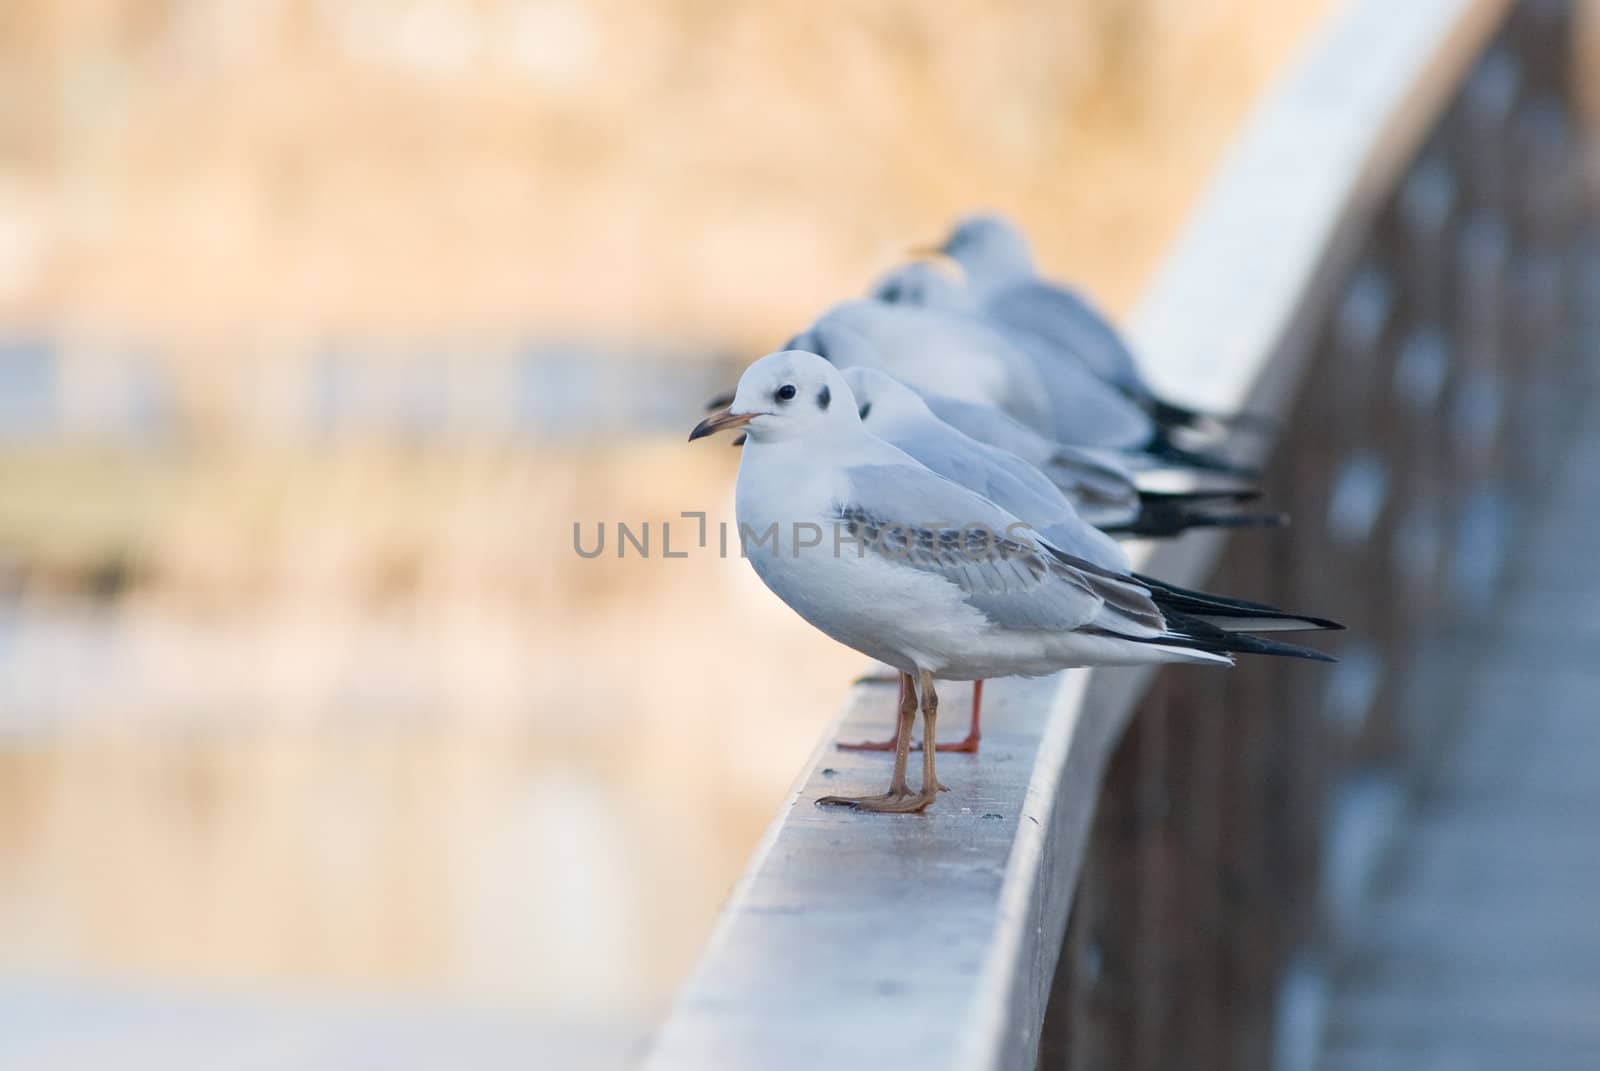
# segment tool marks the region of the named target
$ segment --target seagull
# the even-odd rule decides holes
[[[1208,469],[1196,469],[1150,454],[1061,444],[1033,432],[997,410],[932,393],[916,391],[936,417],[975,440],[1022,458],[1039,469],[1070,499],[1083,517],[1096,527],[1119,534],[1164,537],[1194,525],[1195,509],[1206,503],[1244,503],[1260,497],[1254,483]]]
[[[868,290],[868,298],[890,304],[937,308],[977,316],[982,316],[982,306],[975,293],[961,280],[941,270],[929,259],[907,261],[879,277]],[[932,247],[914,251],[943,255],[940,249]]]
[[[1101,527],[1088,521],[1071,498],[1035,466],[1020,457],[973,439],[938,418],[918,394],[880,370],[853,366],[844,371],[865,430],[896,447],[938,475],[979,494],[1025,522],[1053,546],[1109,571],[1127,573],[1131,567],[1122,547]],[[1200,511],[1188,512],[1171,498],[1144,505],[1130,479],[1125,485],[1134,499],[1133,514],[1112,529],[1127,534],[1174,535],[1188,527],[1282,524],[1282,515],[1217,515]],[[981,680],[975,686],[968,735],[958,744],[937,744],[941,750],[976,752],[980,739]],[[894,740],[840,746],[853,750],[892,750]]]
[[[1139,449],[1152,440],[1159,429],[1137,405],[1085,369],[1063,361],[1053,384],[1041,373],[1038,359],[1000,329],[974,316],[952,310],[860,299],[837,303],[784,347],[831,355],[818,349],[817,336],[828,328],[852,333],[866,344],[854,350],[848,360],[866,361],[908,384],[999,409],[1026,426],[1062,442]],[[846,357],[835,361],[845,367]]]
[[[1135,401],[1164,429],[1184,428],[1214,433],[1221,427],[1263,422],[1248,415],[1219,417],[1162,399],[1143,375],[1129,346],[1107,316],[1077,289],[1038,276],[1026,237],[1014,223],[998,215],[978,214],[961,218],[942,243],[926,251],[946,256],[961,266],[967,292],[955,299],[963,307],[1017,332],[1030,334],[1050,344],[1057,356],[1074,358],[1069,363],[1085,368]],[[949,288],[936,287],[913,295],[938,304],[952,300]]]
[[[913,791],[907,778],[911,728],[920,707],[925,740],[936,740],[938,700],[934,679],[969,680],[1049,674],[1069,667],[1180,662],[1230,666],[1237,651],[1332,661],[1322,653],[1235,631],[1273,622],[1285,628],[1338,628],[1334,623],[1181,589],[1089,561],[1053,543],[992,501],[938,475],[864,427],[851,389],[839,370],[814,353],[780,350],[753,363],[740,378],[732,405],[695,426],[690,442],[724,429],[743,428],[748,436],[736,482],[736,514],[747,557],[767,587],[815,628],[900,672],[899,740],[889,789],[877,795],[824,797],[817,802],[885,813],[919,813],[935,801],[939,789],[935,747],[924,747],[921,785]]]
[[[1054,411],[1061,418],[1044,434],[988,400],[956,393],[964,375],[958,358],[947,367],[933,368],[912,349],[896,359],[886,358],[882,349],[850,323],[824,316],[784,347],[814,352],[841,368],[870,367],[885,371],[929,399],[940,418],[978,439],[1019,454],[1044,469],[1053,462],[1072,470],[1103,467],[1110,458],[1119,456],[1135,467],[1181,470],[1210,478],[1253,479],[1257,474],[1218,457],[1184,449],[1171,441],[1149,416],[1113,388],[1086,374],[1056,380],[1069,392]],[[955,322],[980,323],[972,317],[946,310],[945,315]],[[731,398],[723,395],[711,404],[724,407]],[[1083,477],[1081,470],[1065,474],[1069,480]],[[1098,456],[1084,453],[1084,447],[1098,452]],[[1228,489],[1241,490],[1236,482]]]
[[[1036,462],[965,431],[939,414],[954,409],[959,416],[963,403],[922,395],[878,369],[854,365],[844,371],[868,430],[896,445],[936,472],[982,494],[1022,517],[1035,519],[1068,510],[1075,529],[1113,536],[1170,537],[1194,527],[1279,527],[1287,522],[1283,514],[1216,513],[1202,507],[1210,503],[1251,501],[1259,492],[1236,485],[1184,492],[1163,492],[1139,488],[1133,467],[1110,451],[1045,444],[1049,451]],[[1031,500],[1002,492],[1028,487]],[[1023,444],[1032,448],[1035,440],[1024,437]]]

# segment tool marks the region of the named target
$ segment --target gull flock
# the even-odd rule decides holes
[[[1278,525],[1282,516],[1248,510],[1255,475],[1218,451],[1228,435],[1266,424],[1247,414],[1208,414],[1159,396],[1115,327],[1082,294],[1037,275],[1026,237],[1007,219],[986,215],[965,218],[931,251],[954,263],[958,276],[921,259],[889,273],[862,298],[833,305],[781,349],[753,363],[689,440],[737,428],[743,445],[735,495],[739,531],[764,536],[748,557],[764,584],[816,629],[898,671],[898,730],[893,741],[848,746],[894,751],[893,775],[885,793],[822,798],[819,803],[887,813],[920,813],[939,796],[936,754],[978,747],[982,681],[1005,676],[1040,676],[1068,668],[1178,662],[1230,666],[1238,653],[1332,660],[1320,652],[1258,634],[1337,629],[1336,623],[1238,599],[1183,589],[1133,572],[1119,537],[1173,538],[1194,527]],[[937,744],[938,680],[976,681],[968,735],[957,745]],[[919,709],[923,720],[922,776],[915,790],[907,780],[913,728]]]

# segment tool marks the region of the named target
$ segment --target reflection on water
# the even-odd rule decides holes
[[[443,983],[561,1004],[607,994],[618,976],[642,989],[638,893],[640,882],[625,846],[634,836],[627,823],[588,773],[550,769],[527,734],[451,732],[413,720],[402,725],[312,729],[138,732],[113,726],[79,730],[59,739],[15,738],[0,755],[0,875],[4,956],[14,965],[60,965],[194,977],[325,978],[406,986]]]

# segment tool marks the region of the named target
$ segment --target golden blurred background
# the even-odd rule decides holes
[[[1127,310],[1254,98],[1329,8],[1329,0],[1123,0],[737,4],[703,0],[12,0],[0,10],[0,1012],[97,993],[269,994],[292,1010],[329,1003],[510,1011],[520,1030],[603,1065],[646,1031],[693,960],[725,894],[862,661],[799,623],[734,559],[660,556],[660,523],[689,509],[728,516],[736,451],[681,443],[710,391],[966,209],[999,208],[1025,222],[1049,270],[1081,279],[1114,310]],[[572,528],[622,521],[655,529],[651,558],[575,555]]]

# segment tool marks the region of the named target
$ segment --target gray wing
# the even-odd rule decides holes
[[[1007,513],[1031,525],[1054,547],[1117,573],[1126,573],[1130,566],[1118,543],[1082,519],[1073,504],[1047,475],[1019,456],[975,440],[938,421],[928,421],[895,443],[934,472],[988,499]]]
[[[1054,441],[1017,421],[999,409],[927,391],[917,391],[935,415],[971,438],[1008,451],[1036,464],[1044,464],[1059,446]]]
[[[972,315],[944,310],[871,301],[855,301],[836,304],[823,318],[846,325],[867,341],[876,352],[871,365],[916,388],[949,393],[977,403],[998,405],[1027,426],[1043,431],[1052,428],[1051,397],[1031,354],[1016,344],[1004,327]]]
[[[986,308],[985,316],[1004,331],[1005,336],[1031,359],[1049,397],[1051,419],[1050,434],[1060,442],[1092,446],[1136,449],[1144,447],[1155,434],[1156,424],[1127,389],[1099,375],[1092,366],[1058,340],[1004,321]]]
[[[986,307],[986,313],[1005,323],[1044,337],[1072,354],[1100,378],[1142,398],[1151,393],[1138,368],[1134,356],[1120,334],[1094,306],[1073,290],[1039,281],[1030,281],[1005,288],[991,298]]]
[[[1100,448],[1059,444],[1024,426],[997,409],[936,394],[919,392],[935,415],[970,438],[1016,456],[1040,469],[1089,521],[1111,524],[1124,523],[1137,513],[1140,499],[1131,468],[1117,456]]]
[[[1087,521],[1074,503],[1042,472],[1021,459],[994,448],[979,447],[989,459],[988,477],[982,491],[1020,517],[1036,519],[1040,533],[1051,546],[1116,573],[1128,573],[1130,566],[1126,554],[1117,542]],[[1013,495],[1017,504],[1014,508],[1009,500]]]
[[[949,581],[961,590],[966,601],[1001,628],[1071,630],[1090,625],[1133,636],[1164,635],[1165,622],[1148,589],[1132,577],[1102,568],[1051,544],[994,503],[918,465],[861,465],[845,470],[850,491],[836,505],[838,517],[852,537],[861,541],[862,551]]]
[[[1116,456],[1105,451],[1085,447],[1059,446],[1041,469],[1074,504],[1083,518],[1097,526],[1125,523],[1137,515],[1140,507],[1139,489],[1131,469]]]

